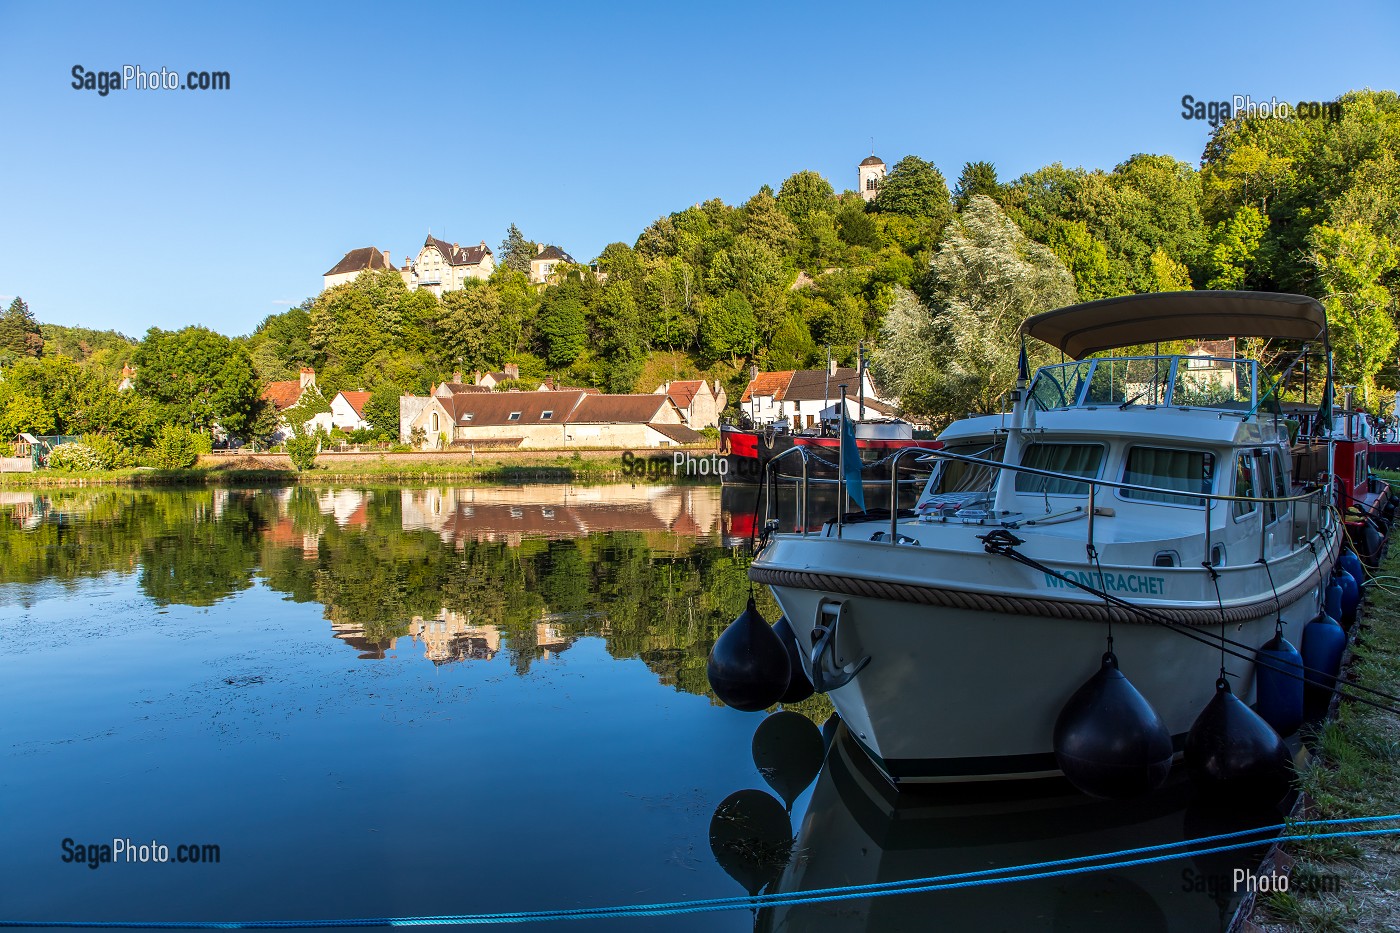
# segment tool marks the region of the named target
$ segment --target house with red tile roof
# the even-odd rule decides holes
[[[333,426],[345,431],[359,430],[371,427],[364,414],[364,406],[371,396],[369,390],[340,391],[331,402],[331,422]]]
[[[833,366],[826,369],[819,369],[755,373],[740,398],[740,410],[759,426],[785,420],[794,431],[819,427],[822,411],[840,400],[840,384],[846,384],[848,397],[858,399],[863,384],[865,399],[890,408],[897,407],[897,401],[880,395],[867,372],[862,376],[855,368]]]
[[[314,369],[302,367],[297,380],[274,381],[267,384],[261,394],[262,399],[271,404],[278,417],[279,426],[273,437],[273,443],[279,443],[292,435],[292,427],[283,414],[288,410],[299,403],[307,392],[318,393]],[[331,425],[331,416],[322,412],[306,422],[306,430],[315,431],[318,427],[329,432]]]
[[[727,403],[727,394],[718,380],[711,384],[704,380],[677,380],[660,385],[654,392],[669,398],[681,412],[686,426],[696,430],[701,430],[706,427],[718,427],[719,417]]]

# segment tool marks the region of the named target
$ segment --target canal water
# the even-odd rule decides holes
[[[391,917],[629,905],[886,881],[1012,865],[1166,842],[1275,821],[1273,814],[1217,814],[1198,805],[1183,782],[1137,804],[1105,804],[1056,788],[1011,797],[958,789],[895,796],[849,743],[822,696],[768,717],[723,708],[705,684],[707,650],[748,598],[747,549],[755,524],[754,490],[639,485],[129,490],[109,488],[0,493],[0,920],[176,921]],[[765,910],[586,921],[595,930],[1221,930],[1233,906],[1230,872],[1256,852],[991,887]],[[131,849],[101,862],[115,839]],[[771,620],[774,603],[760,591],[759,606]]]

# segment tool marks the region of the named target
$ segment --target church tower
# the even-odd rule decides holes
[[[858,191],[867,202],[872,200],[876,197],[881,182],[886,174],[886,166],[884,162],[873,154],[861,161],[858,170]]]

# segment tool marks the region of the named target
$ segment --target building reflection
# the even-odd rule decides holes
[[[574,538],[602,532],[627,531],[650,532],[691,539],[709,537],[721,524],[720,488],[713,486],[604,485],[580,486],[561,484],[487,488],[453,487],[401,490],[402,530],[431,530],[447,543],[460,547],[464,541],[503,542],[517,547],[526,537]]]
[[[463,661],[493,661],[507,643],[517,651],[545,660],[558,657],[577,640],[578,634],[567,632],[564,620],[557,617],[544,618],[524,632],[508,633],[497,625],[489,623],[473,624],[471,612],[458,612],[444,607],[434,618],[414,616],[407,623],[405,635],[375,637],[361,624],[346,622],[332,622],[332,636],[358,651],[360,659],[371,660],[384,659],[393,651],[408,650],[410,645],[414,654],[421,650],[422,657],[438,666]]]

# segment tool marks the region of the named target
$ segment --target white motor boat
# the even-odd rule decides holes
[[[1294,295],[1202,291],[1131,296],[1078,305],[1029,318],[1022,333],[1059,349],[1071,360],[1021,379],[1009,413],[960,420],[941,433],[942,448],[904,450],[895,470],[912,468],[917,457],[934,468],[915,510],[856,513],[811,523],[805,490],[792,497],[797,515],[771,518],[749,576],[770,587],[795,633],[805,671],[819,690],[825,689],[855,739],[887,777],[896,782],[962,782],[1059,776],[1053,737],[1057,718],[1074,692],[1099,669],[1106,644],[1165,725],[1179,753],[1197,716],[1215,694],[1222,669],[1235,697],[1254,701],[1254,649],[1270,639],[1278,622],[1295,645],[1315,614],[1342,540],[1327,490],[1295,486],[1287,425],[1276,412],[1261,411],[1258,364],[1250,359],[1163,355],[1091,356],[1118,347],[1200,338],[1243,336],[1326,342],[1325,310],[1313,299]]]

